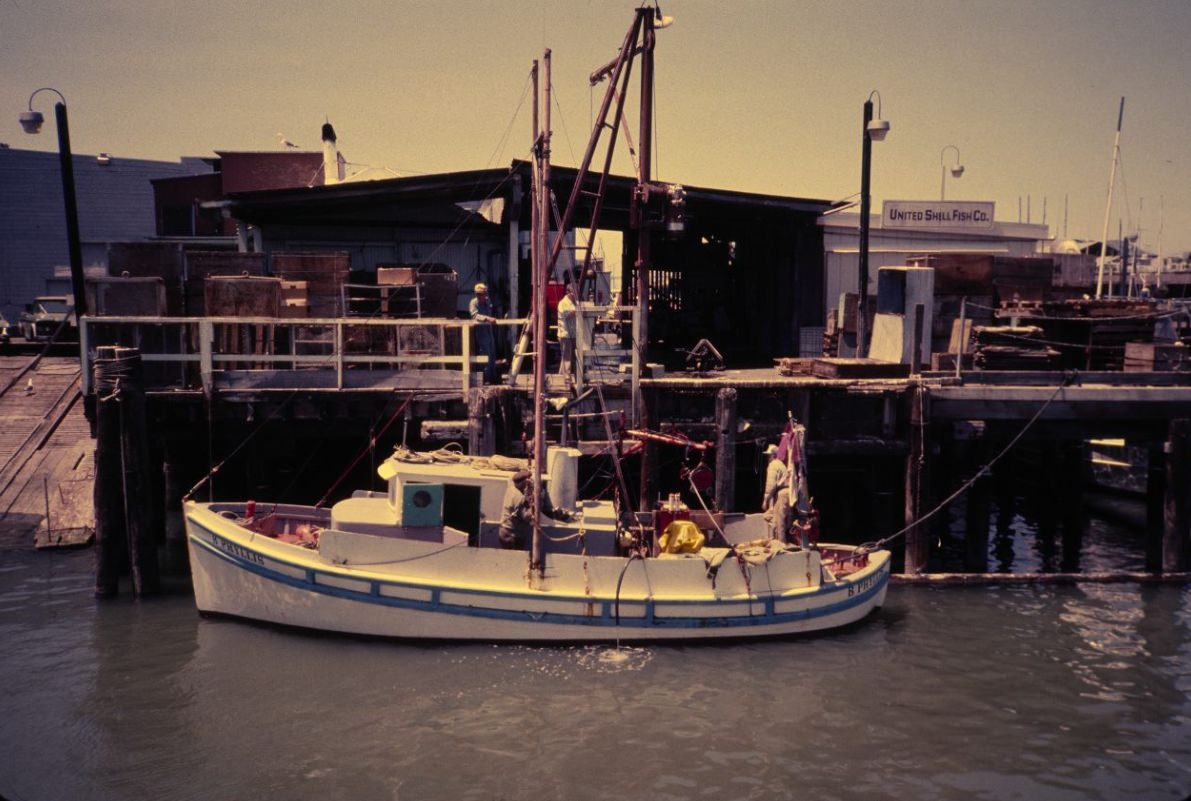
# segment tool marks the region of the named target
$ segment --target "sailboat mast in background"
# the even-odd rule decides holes
[[[1110,175],[1105,213],[1103,222],[1100,252],[1097,271],[1096,298],[1101,298],[1104,285],[1104,268],[1107,255],[1107,237],[1117,165],[1119,161],[1120,143],[1125,98],[1121,96],[1120,102]]]

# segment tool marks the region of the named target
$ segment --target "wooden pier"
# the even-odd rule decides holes
[[[1047,495],[1063,573],[1078,562],[1088,439],[1121,436],[1146,451],[1146,569],[1154,574],[1187,571],[1191,374],[1171,372],[933,372],[885,377],[842,377],[840,372],[757,369],[663,374],[643,370],[638,383],[652,427],[679,442],[712,443],[712,449],[621,439],[615,433],[633,427],[632,371],[591,371],[586,382],[599,390],[575,405],[560,381],[552,385],[548,433],[594,457],[587,477],[594,487],[611,453],[640,448],[642,456],[626,460],[631,489],[650,499],[690,489],[684,476],[702,463],[716,471],[715,500],[722,509],[758,509],[766,446],[778,438],[790,416],[807,425],[811,489],[829,535],[863,542],[892,536],[902,543],[901,569],[914,576],[930,570],[946,515],[935,513],[960,489],[968,525],[963,571],[988,573],[989,511],[1019,482]],[[321,329],[318,351],[303,351],[296,323],[249,320],[98,318],[83,325],[84,366],[77,389],[94,418],[94,355],[99,345],[136,346],[141,359],[148,441],[148,499],[164,540],[181,538],[174,507],[192,487],[200,497],[245,497],[297,501],[320,497],[347,464],[357,464],[345,486],[370,487],[376,464],[399,443],[424,448],[455,442],[474,452],[524,451],[531,410],[527,382],[488,387],[479,384],[479,365],[466,348],[468,321],[420,321],[416,337],[438,341],[431,354],[410,352],[405,321],[299,321],[308,329]],[[20,513],[44,525],[30,495],[37,482],[26,473],[6,480],[23,487],[22,501],[9,497],[7,525]],[[7,432],[30,413],[17,405],[2,406]],[[65,359],[54,369],[78,371]],[[654,464],[641,482],[640,464]],[[361,348],[358,331],[369,331]]]
[[[91,498],[94,476],[92,453],[94,445],[79,394],[80,374],[78,358],[41,357],[36,354],[0,357],[0,549],[27,547],[64,547],[90,543],[94,528]]]

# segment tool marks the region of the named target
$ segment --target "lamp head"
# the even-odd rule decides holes
[[[890,125],[888,121],[881,119],[873,119],[866,125],[867,134],[872,141],[883,141],[890,130]]]
[[[20,112],[19,118],[19,122],[25,133],[30,134],[38,134],[40,131],[44,122],[44,117],[42,113],[32,110]]]
[[[956,178],[959,178],[963,175],[965,168],[963,165],[957,164],[950,168],[951,175]]]

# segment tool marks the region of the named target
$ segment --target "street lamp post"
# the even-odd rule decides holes
[[[947,145],[942,150],[940,154],[940,162],[942,169],[942,180],[940,196],[940,201],[945,200],[945,190],[946,178],[949,171],[954,178],[960,178],[965,171],[965,167],[959,163],[960,153],[958,148],[954,145]],[[944,162],[944,156],[949,149],[955,151],[955,163],[949,166]]]
[[[873,90],[864,104],[863,114],[861,191],[860,208],[857,337],[856,356],[863,359],[867,354],[868,323],[867,318],[867,292],[869,280],[868,261],[871,198],[870,194],[871,156],[871,141],[883,141],[890,128],[889,123],[880,118],[880,96],[878,90]],[[875,94],[878,101],[878,118],[874,119],[872,99]]]
[[[74,299],[76,320],[81,318],[87,311],[75,187],[66,102],[62,94],[56,89],[45,87],[34,90],[29,99],[28,110],[19,114],[19,121],[26,134],[38,134],[45,119],[41,113],[32,108],[33,99],[39,93],[45,91],[53,92],[61,99],[55,106],[55,111],[59,148],[60,170],[63,190],[73,295]]]

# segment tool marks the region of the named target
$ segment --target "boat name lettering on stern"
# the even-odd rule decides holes
[[[228,540],[216,534],[212,534],[213,543],[220,549],[235,557],[249,561],[259,565],[264,565],[264,560],[261,555]]]

